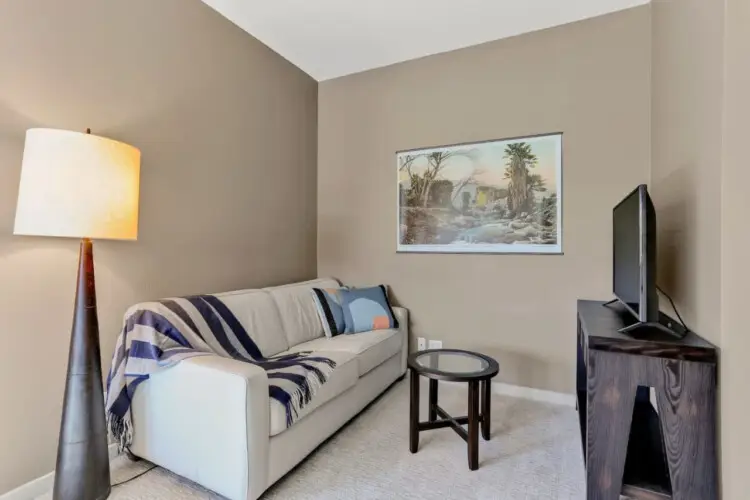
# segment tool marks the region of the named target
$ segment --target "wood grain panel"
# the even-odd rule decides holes
[[[591,352],[588,364],[587,433],[586,442],[587,486],[587,500],[618,500],[622,489],[626,455],[635,398],[636,386],[633,382],[632,365],[620,355]]]
[[[657,399],[673,491],[672,497],[676,500],[701,500],[717,498],[717,474],[715,428],[716,412],[715,390],[715,367],[706,364],[661,360],[662,390],[657,391]]]

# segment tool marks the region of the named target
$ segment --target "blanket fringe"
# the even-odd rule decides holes
[[[110,412],[107,416],[107,426],[111,439],[113,439],[117,445],[118,453],[128,450],[132,442],[133,434],[132,423],[129,418],[121,417],[117,416]]]
[[[290,401],[286,408],[286,412],[287,428],[292,426],[302,409],[311,401],[313,396],[328,379],[337,364],[331,360],[331,363],[325,363],[319,367],[317,371],[308,371],[306,375],[306,384],[297,388],[294,392],[290,393]]]

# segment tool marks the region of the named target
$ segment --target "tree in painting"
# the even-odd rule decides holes
[[[495,251],[502,251],[503,245],[557,245],[559,240],[558,229],[559,167],[560,135],[525,140],[498,141],[467,146],[447,147],[398,154],[399,188],[400,249],[409,251],[409,245],[432,245],[441,247],[441,251],[469,251],[472,246],[487,251],[488,244],[499,246]]]
[[[535,190],[535,184],[538,186],[543,186],[543,179],[538,175],[532,178],[529,169],[535,167],[538,158],[532,152],[531,147],[528,143],[520,142],[522,143],[509,144],[505,150],[505,155],[508,160],[505,176],[509,180],[508,189],[508,209],[512,215],[516,215],[526,212],[530,212],[532,208],[533,194]]]

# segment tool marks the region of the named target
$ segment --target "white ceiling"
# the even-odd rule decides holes
[[[567,23],[647,3],[648,0],[202,0],[206,3],[316,79],[320,81],[428,55],[456,49]]]

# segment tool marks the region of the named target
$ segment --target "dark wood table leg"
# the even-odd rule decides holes
[[[588,378],[586,452],[587,500],[619,500],[623,484],[623,477],[627,448],[634,408],[637,386],[629,355],[616,354],[590,350]]]
[[[468,457],[469,467],[472,471],[478,469],[478,451],[479,445],[478,441],[479,427],[479,381],[474,380],[469,382],[468,409]]]
[[[695,363],[672,360],[661,360],[660,371],[663,375],[665,389],[657,393],[659,416],[664,437],[666,456],[672,484],[672,499],[677,500],[706,500],[719,498],[716,452],[716,398],[714,390],[716,383],[716,367],[707,363]]]
[[[481,432],[484,440],[489,440],[490,438],[491,405],[491,381],[488,379],[481,382],[482,385],[481,390],[482,394],[481,409]]]
[[[438,380],[434,379],[429,379],[429,400],[428,421],[433,422],[437,420],[437,413],[436,409],[438,402]]]
[[[419,439],[419,432],[418,428],[419,422],[419,374],[414,370],[410,368],[410,425],[409,429],[410,449],[411,453],[416,453],[418,449]]]

